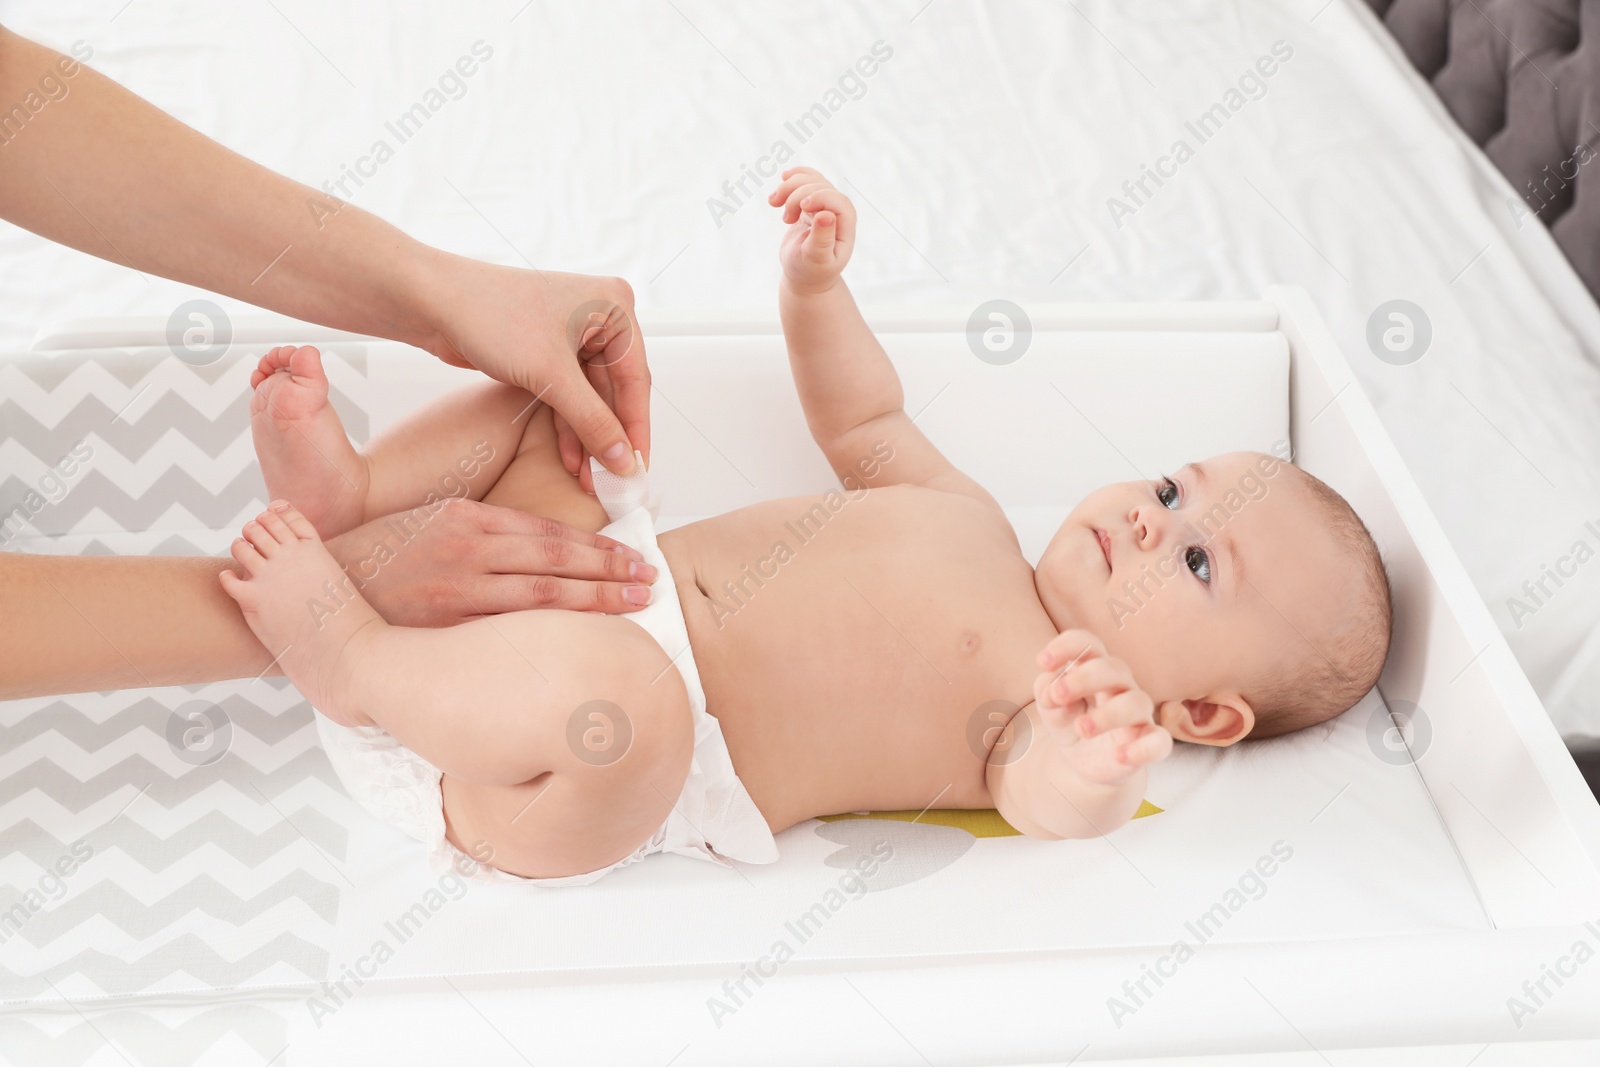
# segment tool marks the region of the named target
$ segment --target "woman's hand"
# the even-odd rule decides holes
[[[326,543],[362,595],[391,624],[420,627],[448,626],[480,616],[527,609],[552,608],[618,613],[634,611],[647,604],[656,572],[637,551],[604,535],[587,533],[557,521],[531,516],[521,511],[453,497],[433,507],[426,506],[372,521]]]
[[[650,376],[633,306],[633,291],[624,279],[509,268],[440,253],[428,268],[424,292],[435,333],[425,347],[445,363],[477,369],[501,382],[525,388],[554,409],[562,459],[566,469],[588,484],[587,454],[596,456],[609,469],[624,476],[634,470],[634,449],[650,458]]]
[[[11,138],[0,158],[0,218],[98,257],[114,249],[116,262],[328,327],[414,344],[452,364],[477,368],[497,380],[529,389],[562,415],[563,459],[575,474],[585,449],[618,474],[632,473],[634,449],[649,457],[649,378],[628,284],[617,278],[517,269],[474,261],[424,246],[366,211],[273,173],[219,146],[84,65],[0,28],[0,100],[15,101],[36,93],[42,77],[71,78],[72,105],[53,105],[48,120],[31,123],[26,137]]]

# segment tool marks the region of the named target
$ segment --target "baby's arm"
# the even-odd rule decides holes
[[[1152,699],[1135,683],[1126,663],[1107,656],[1104,645],[1087,631],[1069,630],[1057,636],[1038,658],[1044,670],[1034,682],[1035,701],[1018,711],[1000,735],[986,765],[986,781],[998,811],[1011,825],[1029,835],[1050,839],[1104,836],[1130,820],[1145,794],[1147,765],[1165,758],[1171,751],[1172,735],[1154,723]]]
[[[779,252],[785,275],[780,287],[780,311],[793,373],[810,431],[846,487],[916,484],[974,497],[1000,510],[992,496],[948,461],[905,414],[903,390],[892,363],[864,320],[840,275],[854,246],[856,215],[850,200],[809,167],[784,171],[783,182],[768,200],[782,208],[784,221],[791,224]],[[886,444],[893,459],[882,460]]]

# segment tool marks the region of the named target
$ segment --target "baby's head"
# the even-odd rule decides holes
[[[1329,720],[1354,704],[1374,686],[1388,650],[1392,620],[1390,590],[1380,556],[1364,524],[1340,495],[1319,480],[1283,460],[1262,453],[1231,453],[1188,465],[1161,481],[1116,483],[1093,492],[1073,510],[1046,549],[1035,572],[1039,597],[1058,628],[1083,627],[1102,639],[1110,655],[1124,660],[1156,704],[1156,720],[1180,740],[1216,745],[1286,733]]]

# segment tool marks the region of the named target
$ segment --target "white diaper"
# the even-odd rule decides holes
[[[727,858],[760,865],[778,859],[777,845],[765,821],[735,771],[717,719],[709,714],[673,578],[655,539],[653,502],[641,456],[638,471],[629,478],[618,478],[590,460],[597,495],[612,521],[602,532],[638,550],[659,571],[650,605],[627,616],[647,631],[673,660],[687,690],[695,734],[695,753],[681,794],[663,825],[631,854],[605,868],[575,876],[527,879],[500,871],[469,857],[446,839],[439,770],[379,728],[344,728],[317,714],[316,719],[327,756],[350,794],[374,815],[430,846],[429,865],[442,875],[448,868],[475,878],[557,886],[590,884],[611,871],[658,852],[672,852],[728,866]]]

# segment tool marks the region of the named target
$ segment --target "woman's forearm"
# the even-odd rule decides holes
[[[0,614],[0,700],[53,693],[191,683],[262,674],[273,660],[251,633],[234,603],[222,590],[216,574],[232,561],[202,557],[99,557],[30,555],[0,552],[0,602],[8,609]]]
[[[499,266],[452,255],[418,242],[375,216],[272,172],[224,148],[76,61],[0,28],[0,217],[81,251],[329,327],[409,343],[455,366],[469,367],[544,398],[587,452],[621,475],[632,473],[634,446],[649,455],[649,373],[633,310],[633,290],[621,279]],[[578,462],[576,444],[568,440],[572,467]],[[579,349],[602,360],[576,360]],[[591,377],[606,384],[603,398]]]
[[[0,102],[34,101],[38,108],[8,122],[0,139],[0,216],[40,235],[94,255],[330,327],[404,341],[432,350],[436,337],[424,304],[431,295],[423,273],[438,254],[372,215],[257,165],[188,127],[86,66],[0,28]]]

